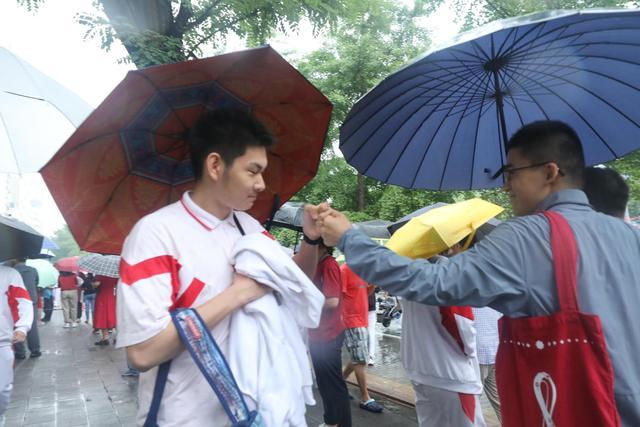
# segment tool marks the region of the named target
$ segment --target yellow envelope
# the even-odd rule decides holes
[[[386,246],[398,254],[412,258],[428,258],[444,251],[473,233],[490,219],[501,213],[504,209],[499,206],[478,198],[468,200],[433,209],[421,215],[411,219],[408,223],[395,232]]]

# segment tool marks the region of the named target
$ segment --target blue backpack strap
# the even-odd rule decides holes
[[[199,315],[195,309],[185,309],[172,312],[172,318],[183,344],[189,352],[198,367],[218,398],[234,427],[262,427],[262,421],[257,411],[249,411],[242,394],[224,357],[212,336],[209,329]]]
[[[171,364],[171,360],[163,363],[159,366],[154,387],[152,400],[148,414],[143,427],[158,427],[157,419],[160,406]]]

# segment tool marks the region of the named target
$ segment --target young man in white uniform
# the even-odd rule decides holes
[[[8,406],[12,389],[14,354],[12,344],[24,342],[33,321],[33,305],[22,279],[17,270],[0,265],[0,419]]]
[[[267,165],[267,148],[274,143],[267,130],[248,113],[220,110],[203,114],[191,131],[190,140],[191,155],[196,181],[194,190],[183,195],[182,199],[141,219],[128,236],[123,248],[117,306],[118,322],[118,346],[126,348],[130,363],[140,371],[138,424],[142,426],[148,414],[159,364],[173,358],[158,415],[158,424],[162,426],[224,426],[229,424],[227,416],[213,391],[182,344],[170,317],[170,311],[176,308],[195,307],[208,326],[224,354],[228,349],[229,313],[266,294],[266,288],[253,280],[235,273],[230,258],[231,249],[242,233],[265,232],[259,223],[243,211],[249,209],[265,186],[262,175]],[[303,242],[300,251],[293,259],[309,276],[314,273],[317,262],[316,248]],[[304,232],[311,243],[320,236],[314,224],[314,208],[309,206],[305,208]]]

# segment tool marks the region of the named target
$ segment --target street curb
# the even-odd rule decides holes
[[[394,402],[411,408],[415,407],[415,397],[413,389],[410,385],[400,384],[388,379],[367,372],[367,382],[369,391],[382,396]],[[350,384],[358,388],[358,385],[353,374],[345,381]]]

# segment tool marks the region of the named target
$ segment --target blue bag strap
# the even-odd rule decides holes
[[[196,310],[192,309],[182,309],[172,312],[172,318],[183,344],[189,352],[201,372],[215,393],[234,427],[262,427],[262,421],[257,411],[249,411],[247,405],[224,356],[213,338],[209,329]]]
[[[158,427],[157,419],[160,406],[171,364],[171,360],[163,363],[159,366],[154,387],[152,400],[148,414],[143,427]]]

